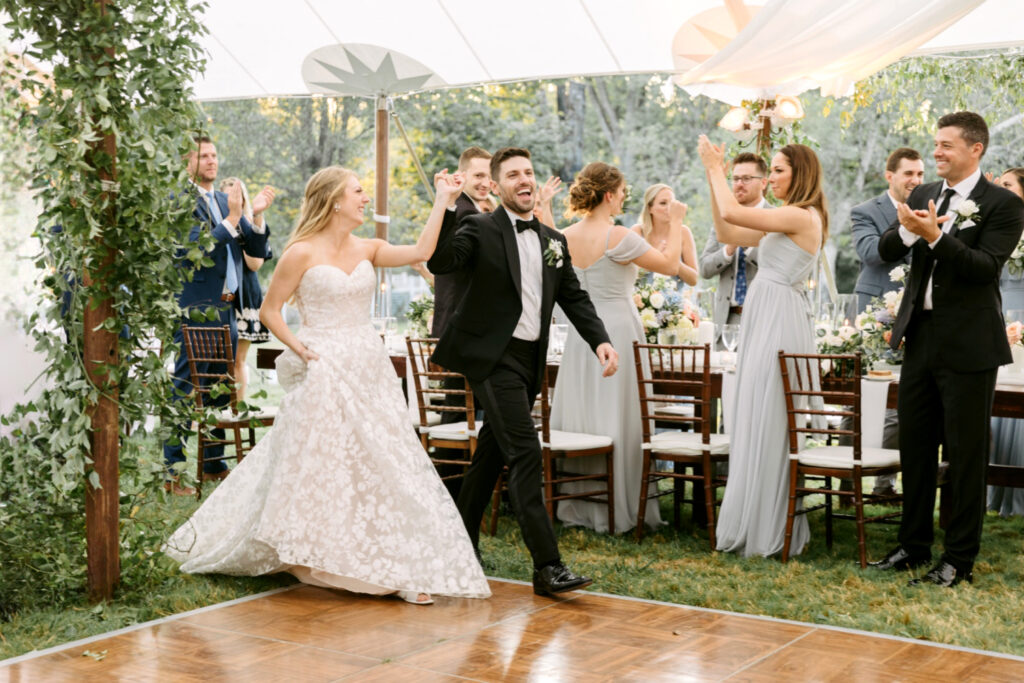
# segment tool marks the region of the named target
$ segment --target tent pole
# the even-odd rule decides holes
[[[430,201],[433,202],[435,198],[434,192],[432,187],[417,155],[413,148],[402,123],[397,113],[397,109],[392,109],[391,115],[400,133],[411,156],[421,181],[425,188]]]
[[[85,495],[85,515],[88,594],[92,601],[110,600],[120,577],[119,536],[119,429],[118,384],[112,380],[107,368],[118,364],[118,334],[103,328],[103,322],[116,316],[110,296],[107,270],[117,257],[113,247],[107,246],[100,262],[86,265],[81,279],[88,288],[98,285],[85,307],[83,315],[83,355],[90,382],[99,389],[96,402],[87,408],[90,420],[90,453],[92,463],[85,473],[96,477],[87,479]],[[112,194],[117,191],[116,163],[117,153],[116,139],[113,133],[100,132],[88,155],[88,161],[105,188],[106,213],[99,221],[110,231],[116,222],[116,202]],[[99,0],[94,4],[101,14],[106,14],[110,0]],[[101,245],[104,241],[104,229],[94,239]],[[104,48],[107,57],[113,57],[115,48]]]
[[[381,94],[376,97],[375,142],[375,235],[377,239],[388,240],[388,208],[389,164],[388,152],[389,132],[388,111],[392,105],[391,100],[386,94]],[[386,270],[378,267],[376,280],[377,284],[374,299],[374,316],[387,318],[390,314],[390,295]]]

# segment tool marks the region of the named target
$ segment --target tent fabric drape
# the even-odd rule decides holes
[[[880,0],[860,0],[856,2],[823,2],[819,0],[771,0],[733,41],[702,64],[675,79],[692,95],[703,94],[737,106],[741,100],[772,98],[776,95],[794,95],[819,86],[823,95],[845,96],[851,93],[854,83],[878,71],[919,47],[982,4],[982,0],[921,0],[911,4]]]
[[[210,56],[207,70],[195,80],[199,100],[310,95],[302,77],[302,61],[316,49],[339,44],[370,44],[403,54],[433,70],[442,88],[488,83],[635,73],[678,73],[672,54],[673,38],[680,27],[694,16],[724,4],[722,0],[518,0],[513,12],[473,0],[383,0],[357,4],[326,0],[211,0],[203,21],[211,33],[201,39]],[[746,0],[749,6],[764,5],[732,44],[687,75],[687,83],[702,86],[715,79],[748,87],[763,87],[780,83],[822,85],[830,92],[842,92],[848,85],[906,54],[1024,45],[1024,23],[1020,19],[1020,0],[923,0],[912,4],[881,0],[769,0]]]

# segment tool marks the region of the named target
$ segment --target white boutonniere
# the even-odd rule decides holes
[[[971,227],[976,224],[976,220],[980,219],[980,208],[973,200],[967,199],[960,204],[956,211],[957,215],[961,222],[958,228],[963,229]]]
[[[547,249],[543,253],[544,258],[547,265],[562,268],[564,261],[564,253],[562,243],[553,238],[549,238]]]

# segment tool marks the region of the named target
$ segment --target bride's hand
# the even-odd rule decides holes
[[[311,361],[320,359],[319,355],[307,347],[303,346],[299,354],[298,354],[303,361],[307,363]]]
[[[707,136],[702,134],[698,140],[698,153],[704,166],[709,172],[718,169],[724,169],[724,145],[720,147],[711,143]]]
[[[465,181],[464,175],[460,172],[449,175],[446,168],[435,174],[434,179],[435,189],[437,200],[441,202],[446,206],[452,203],[461,191]]]

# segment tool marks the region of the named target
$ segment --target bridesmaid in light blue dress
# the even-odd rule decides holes
[[[729,465],[729,476],[716,528],[717,549],[743,554],[768,556],[781,551],[784,542],[788,495],[788,450],[787,419],[777,352],[815,353],[810,310],[804,284],[813,271],[821,245],[827,237],[827,204],[821,189],[822,168],[814,152],[803,145],[786,145],[772,159],[769,180],[774,196],[786,203],[772,211],[740,206],[733,196],[726,181],[723,150],[701,135],[698,149],[712,189],[714,224],[718,242],[759,248],[759,274],[747,293],[740,335],[735,391],[726,410],[732,425]],[[805,515],[800,515],[794,525],[791,554],[799,554],[810,537]]]
[[[577,176],[568,194],[569,213],[583,218],[564,230],[576,276],[590,297],[620,357],[619,369],[612,377],[602,378],[602,369],[582,337],[570,327],[552,404],[551,424],[553,429],[613,437],[615,534],[634,528],[638,514],[642,463],[642,432],[632,342],[644,340],[643,326],[632,298],[639,267],[674,277],[680,269],[681,230],[685,206],[676,200],[671,207],[670,233],[665,253],[651,247],[638,233],[612,223],[613,217],[621,213],[626,194],[624,177],[616,167],[599,162],[588,164]],[[559,501],[557,518],[567,525],[584,526],[600,532],[609,531],[607,505],[579,500]],[[605,465],[603,457],[573,459],[562,464],[563,470],[585,473],[604,472]],[[653,527],[661,523],[656,500],[651,500],[645,513],[646,522]],[[562,485],[565,492],[580,490],[590,482]]]
[[[992,450],[990,460],[992,464],[1024,466],[1024,420],[1013,418],[992,418]],[[988,491],[988,507],[1003,516],[1024,515],[1024,489],[989,486]],[[1004,267],[1000,282],[1004,313],[1011,311],[1024,311],[1024,275],[1010,273],[1008,267]],[[1024,168],[1014,168],[1006,171],[998,180],[998,184],[1014,192],[1024,200]]]

